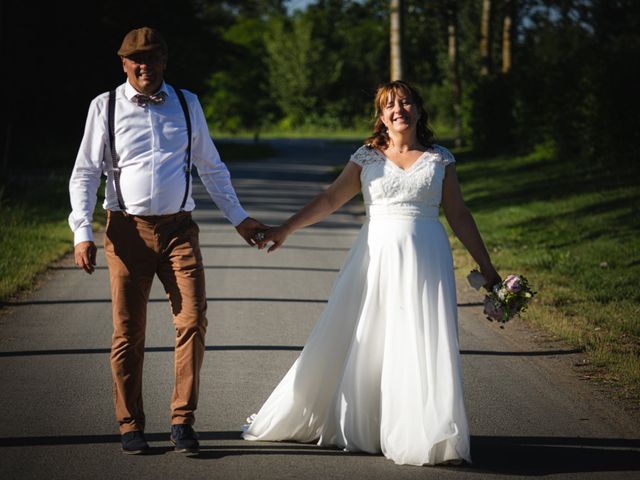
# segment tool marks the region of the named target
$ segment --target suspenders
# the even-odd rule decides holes
[[[110,149],[116,194],[120,209],[126,214],[126,209],[123,198],[120,185],[120,175],[121,171],[118,165],[118,158],[115,147],[115,135],[114,131],[115,117],[115,101],[116,99],[115,90],[109,91],[108,108],[108,125]],[[176,88],[175,91],[177,95],[184,114],[187,128],[188,138],[185,162],[185,190],[180,210],[183,211],[188,198],[191,172],[191,144],[192,130],[189,111],[184,95],[181,89]]]
[[[191,169],[191,134],[192,130],[189,112],[187,104],[183,93],[181,89],[174,89],[178,96],[185,118],[188,135],[188,139],[185,163],[185,183],[186,181],[184,196],[181,204],[180,211],[183,211],[188,197],[190,181]]]

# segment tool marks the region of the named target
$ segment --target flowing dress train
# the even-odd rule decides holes
[[[426,151],[408,170],[401,169],[378,150],[363,145],[350,159],[362,167],[361,182],[367,217],[334,283],[327,305],[312,331],[299,357],[244,430],[243,437],[248,440],[316,442],[320,445],[333,445],[347,450],[382,454],[399,464],[427,465],[460,460],[470,461],[469,437],[460,368],[455,283],[450,245],[446,233],[438,218],[445,168],[455,160],[448,150],[437,145]]]

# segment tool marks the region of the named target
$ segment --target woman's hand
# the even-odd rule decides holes
[[[284,224],[278,227],[274,227],[261,231],[259,236],[254,238],[259,250],[266,248],[270,242],[273,242],[267,251],[269,253],[281,247],[286,239],[291,233],[292,233]]]
[[[250,217],[248,217],[235,227],[238,232],[244,239],[248,245],[252,246],[252,247],[256,245],[256,239],[255,237],[256,233],[269,227],[260,222]]]
[[[489,290],[496,284],[502,282],[501,278],[493,266],[493,264],[480,270],[485,280],[485,284],[484,287]]]

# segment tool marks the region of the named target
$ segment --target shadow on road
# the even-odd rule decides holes
[[[633,471],[640,471],[640,439],[593,438],[575,437],[546,437],[524,436],[520,437],[500,436],[471,436],[471,447],[474,463],[471,469],[489,473],[512,474],[538,476],[563,473]]]
[[[597,472],[640,471],[640,439],[593,438],[575,437],[497,436],[471,436],[473,464],[459,467],[446,467],[451,470],[456,469],[467,474],[501,474],[531,476],[539,476],[564,473]],[[311,444],[260,442],[246,442],[223,445],[206,445],[206,442],[241,441],[241,431],[211,431],[198,433],[202,442],[200,454],[191,458],[203,460],[212,460],[230,456],[298,455],[315,456],[361,456],[365,454],[345,452],[341,450],[324,448]],[[0,437],[0,448],[69,445],[117,444],[121,441],[119,435],[69,435],[65,436]],[[149,442],[168,442],[168,432],[144,434]],[[150,454],[160,455],[171,452],[172,448],[168,446],[152,446]]]
[[[110,348],[77,348],[75,349],[24,350],[22,351],[8,351],[0,352],[0,358],[7,357],[41,356],[60,355],[110,354]],[[470,350],[461,350],[460,355],[506,356],[545,356],[568,355],[582,352],[582,349],[569,349],[567,350],[516,351],[492,351]],[[215,345],[205,347],[205,351],[302,351],[303,346],[291,345]],[[169,346],[161,347],[147,347],[144,349],[145,353],[152,353],[173,352],[175,347]]]

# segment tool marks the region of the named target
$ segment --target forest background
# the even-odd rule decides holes
[[[2,60],[4,66],[0,142],[3,166],[28,158],[29,166],[68,163],[66,153],[59,159],[56,152],[79,143],[90,99],[124,81],[117,51],[123,35],[132,28],[149,24],[161,30],[171,46],[167,81],[199,94],[214,132],[237,133],[368,130],[371,124],[371,99],[377,85],[389,79],[389,0],[319,0],[301,9],[286,8],[301,3],[278,0],[243,0],[230,2],[199,0],[112,0],[104,2],[47,2],[41,5],[10,0],[0,6]],[[403,78],[420,87],[428,106],[439,137],[460,136],[467,144],[484,151],[526,150],[550,140],[567,159],[615,164],[637,161],[640,147],[640,96],[637,91],[640,74],[640,3],[633,0],[404,0]],[[491,9],[485,32],[481,28],[486,5]],[[451,35],[456,41],[456,62],[452,64]]]
[[[372,128],[372,99],[378,84],[399,76],[417,86],[424,96],[438,140],[455,150],[465,198],[501,271],[527,274],[541,293],[526,318],[589,354],[585,376],[597,377],[640,405],[640,98],[640,2],[633,0],[439,0],[422,1],[344,0],[291,1],[137,0],[30,2],[7,0],[0,3],[0,52],[3,66],[0,133],[0,302],[32,286],[37,273],[71,249],[71,235],[65,220],[69,212],[67,184],[91,99],[125,81],[117,51],[127,31],[145,25],[158,27],[170,45],[167,82],[198,93],[223,158],[233,159],[235,144],[223,141],[230,136],[257,140],[252,149],[242,149],[240,156],[268,154],[268,136],[325,136],[363,139]],[[392,5],[400,2],[401,69],[392,56]],[[462,247],[453,242],[457,260]]]

